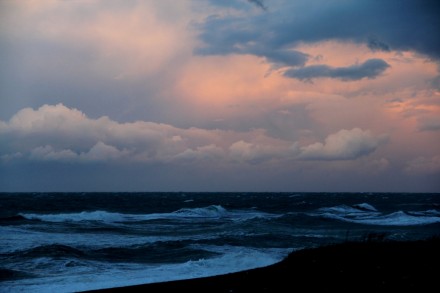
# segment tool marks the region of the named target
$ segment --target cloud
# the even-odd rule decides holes
[[[44,145],[46,146],[40,146],[33,149],[30,153],[30,159],[36,160],[47,161],[62,161],[66,162],[71,161],[77,159],[78,155],[71,150],[70,149],[66,149],[58,151],[53,148],[53,147],[49,145]]]
[[[245,55],[249,54],[265,58],[270,62],[281,65],[296,66],[303,66],[308,59],[308,55],[295,49],[280,47],[274,45],[273,47],[268,40],[261,36],[262,32],[256,31],[253,27],[249,27],[249,23],[245,20],[238,17],[229,22],[230,19],[216,17],[212,17],[206,22],[198,26],[200,32],[199,36],[205,44],[194,49],[194,53],[201,55],[219,55],[240,54]],[[242,27],[243,25],[249,29],[243,30],[235,27]]]
[[[439,91],[440,91],[440,75],[437,75],[436,77],[432,79],[431,84],[433,87],[434,88]]]
[[[390,167],[390,163],[387,159],[383,158],[380,158],[380,159],[368,161],[367,165],[365,166],[376,172],[381,172],[385,170]]]
[[[326,138],[324,143],[315,143],[301,148],[301,152],[299,158],[307,160],[350,160],[371,154],[382,144],[388,139],[385,135],[379,136],[374,136],[370,131],[357,128],[350,130],[341,130],[336,133],[330,135]]]
[[[255,5],[265,11],[267,11],[267,7],[266,6],[262,0],[246,0],[249,2]]]
[[[223,149],[213,144],[209,144],[211,145],[201,146],[194,149],[187,149],[181,153],[177,154],[174,158],[174,159],[190,161],[199,160],[207,160],[211,161],[212,160],[225,158],[225,153]]]
[[[404,170],[405,172],[409,174],[422,175],[439,173],[440,171],[440,156],[436,156],[429,158],[422,156],[421,156],[409,161],[408,161]]]
[[[310,80],[314,78],[324,78],[324,77],[340,79],[340,80],[347,81],[359,80],[364,78],[373,79],[383,73],[389,66],[384,60],[380,59],[370,59],[359,65],[354,65],[347,67],[333,67],[325,65],[313,65],[301,68],[287,70],[284,74],[285,76],[302,80]]]
[[[27,180],[20,173],[32,174],[29,168],[42,171],[40,177],[55,171],[51,167],[74,170],[72,178],[93,178],[98,165],[103,170],[102,181],[111,181],[113,169],[105,169],[106,163],[118,165],[121,185],[127,186],[133,174],[148,177],[141,170],[152,169],[150,174],[177,179],[183,170],[196,170],[215,181],[227,170],[232,181],[241,170],[255,170],[247,173],[249,185],[275,170],[291,188],[298,188],[291,179],[300,173],[296,182],[307,181],[312,187],[323,170],[336,170],[335,166],[344,166],[344,172],[382,170],[387,177],[404,178],[396,169],[410,159],[419,157],[430,158],[437,153],[439,122],[438,36],[438,1],[397,0],[381,1],[323,1],[290,0],[254,1],[245,0],[147,1],[94,1],[86,6],[83,1],[63,1],[43,0],[38,2],[0,1],[0,60],[0,168],[20,185]],[[348,137],[333,147],[325,138],[340,137],[341,128],[354,137],[354,126],[371,135],[357,137],[358,146],[351,146]],[[392,140],[384,147],[381,133],[392,133]],[[334,172],[334,189],[344,177],[342,173]]]
[[[389,51],[391,50],[388,44],[385,43],[376,38],[371,37],[368,40],[367,46],[372,50],[375,51]]]
[[[99,141],[87,152],[77,153],[69,149],[65,149],[57,150],[50,145],[40,146],[35,148],[31,150],[28,158],[32,160],[43,161],[71,162],[104,162],[117,160],[127,158],[130,153],[128,150],[118,150],[116,147],[108,145],[100,141]]]
[[[256,163],[268,160],[283,158],[287,159],[292,158],[292,155],[295,154],[295,147],[283,146],[264,144],[252,143],[241,140],[232,144],[229,148],[229,153],[232,160],[240,162],[246,161],[244,162]]]
[[[233,8],[239,10],[246,10],[248,9],[248,5],[244,5],[245,1],[255,6],[264,11],[267,11],[267,7],[262,0],[208,0],[209,3],[214,6],[218,7],[222,7]]]
[[[213,129],[190,128],[186,129],[175,127],[171,125],[140,121],[128,123],[120,123],[105,117],[91,119],[77,109],[71,109],[61,104],[45,105],[36,110],[30,108],[22,109],[7,122],[0,121],[0,156],[3,162],[14,160],[22,160],[88,163],[99,162],[161,162],[184,161],[191,162],[200,161],[247,162],[254,164],[277,160],[350,160],[372,153],[387,139],[383,136],[376,137],[368,131],[357,128],[350,130],[343,130],[328,136],[324,143],[309,144],[300,148],[298,142],[271,137],[262,129],[238,132]]]
[[[31,159],[67,161],[65,160],[93,161],[115,160],[130,157],[144,160],[155,159],[175,153],[185,147],[181,140],[177,139],[179,133],[185,133],[185,131],[168,125],[141,121],[129,123],[119,123],[104,116],[97,119],[91,119],[77,109],[71,109],[61,104],[55,105],[45,105],[36,110],[26,108],[18,111],[9,121],[0,123],[0,136],[4,138],[3,142],[0,146],[0,152],[5,153],[20,152],[29,154]]]
[[[151,104],[162,100],[160,94],[164,88],[173,83],[180,68],[192,54],[192,47],[195,40],[194,33],[188,28],[188,24],[197,13],[192,13],[193,1],[95,1],[87,4],[83,1],[61,1],[41,0],[38,5],[16,1],[0,1],[0,63],[2,67],[0,74],[1,101],[0,116],[7,117],[19,109],[30,106],[35,107],[45,104],[65,103],[88,111],[93,116],[111,115],[121,120],[126,112],[119,110],[123,108],[141,117],[146,115],[160,121],[160,111],[152,110]],[[244,0],[242,6],[249,6]]]
[[[166,130],[168,126],[156,124],[148,124],[136,125],[136,123],[128,124],[120,124],[104,116],[97,119],[91,119],[85,116],[85,114],[76,109],[71,109],[61,104],[55,105],[45,105],[36,110],[29,108],[22,109],[13,116],[8,123],[4,123],[0,128],[0,133],[10,137],[10,139],[18,139],[22,141],[22,144],[16,147],[21,148],[31,145],[42,145],[47,141],[52,142],[52,146],[58,149],[63,149],[73,146],[80,151],[84,151],[91,148],[99,141],[110,141],[117,146],[131,146],[142,144],[146,146],[150,146],[160,144],[162,139],[162,132]]]
[[[364,44],[373,50],[388,51],[403,51],[412,50],[435,59],[440,59],[440,37],[438,37],[438,29],[440,22],[438,15],[440,4],[436,1],[418,1],[414,0],[390,1],[383,2],[363,0],[351,2],[343,1],[330,1],[321,0],[312,5],[306,0],[297,1],[281,1],[272,5],[270,12],[258,15],[249,15],[245,17],[227,14],[220,17],[209,18],[197,28],[201,30],[200,38],[204,43],[203,47],[195,52],[206,54],[256,54],[271,60],[274,52],[287,49],[294,49],[299,43],[314,43],[331,40]],[[300,52],[295,53],[300,57]]]
[[[129,123],[119,123],[104,116],[96,119],[89,118],[79,110],[69,108],[60,103],[56,105],[44,105],[37,109],[26,108],[19,111],[7,122],[0,121],[0,155],[3,161],[26,158],[37,161],[80,162],[102,162],[117,161],[146,162],[151,161],[170,162],[174,160],[182,161],[221,160],[235,159],[239,151],[243,160],[267,159],[281,155],[276,153],[284,149],[290,142],[272,138],[266,135],[264,131],[256,130],[244,132],[213,130],[197,128],[178,128],[171,125],[142,121],[137,121]],[[236,143],[241,137],[249,141],[247,154],[243,153],[242,143]]]
[[[108,145],[100,141],[99,141],[88,151],[90,152],[80,154],[80,158],[85,160],[88,161],[104,161],[120,159],[125,157],[129,154],[129,150],[123,150],[121,151],[115,147],[110,145]]]
[[[440,119],[438,118],[426,118],[422,119],[418,119],[419,124],[419,128],[417,128],[421,131],[439,131],[440,129]]]

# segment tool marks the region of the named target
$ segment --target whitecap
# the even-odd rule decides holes
[[[44,214],[18,214],[21,216],[29,220],[37,220],[47,222],[59,222],[57,223],[68,222],[96,221],[108,223],[137,222],[162,219],[177,219],[181,220],[206,219],[220,219],[241,220],[245,220],[262,217],[270,217],[279,216],[253,210],[239,210],[229,211],[220,205],[212,205],[207,207],[195,208],[185,208],[169,213],[134,214],[130,214],[116,213],[104,211],[85,211],[78,213]]]
[[[339,206],[319,209],[317,213],[311,213],[310,216],[316,216],[348,222],[360,224],[370,225],[393,226],[404,226],[425,225],[437,223],[440,223],[440,218],[438,213],[436,210],[432,210],[421,212],[409,212],[399,211],[388,214],[383,214],[379,212],[359,210],[348,206],[342,205],[344,206]]]
[[[358,209],[368,211],[372,211],[377,212],[377,209],[373,206],[367,203],[363,203],[359,204],[356,204],[352,206]]]
[[[89,211],[85,211],[78,213],[72,213],[50,214],[19,214],[29,220],[38,220],[46,222],[71,222],[92,221],[115,222],[120,222],[126,220],[135,215],[125,215],[118,213],[114,213],[103,211],[95,211],[87,212]]]
[[[261,267],[273,264],[280,261],[287,256],[291,249],[257,249],[230,246],[226,247],[218,247],[219,251],[227,252],[219,257],[207,259],[200,259],[177,264],[166,264],[154,265],[115,263],[107,265],[97,262],[88,261],[87,265],[72,267],[68,274],[48,277],[20,280],[20,282],[10,281],[2,282],[2,289],[8,292],[74,292],[110,288],[175,280],[197,278],[224,274]]]

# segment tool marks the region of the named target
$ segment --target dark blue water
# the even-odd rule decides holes
[[[440,194],[429,194],[297,193],[25,193],[17,194],[2,193],[0,197],[0,292],[67,292],[198,277],[228,273],[268,265],[279,261],[293,250],[352,240],[384,239],[403,240],[425,239],[440,234]]]

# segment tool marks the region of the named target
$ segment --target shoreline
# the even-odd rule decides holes
[[[84,291],[85,292],[163,292],[192,292],[267,292],[306,291],[314,289],[328,289],[357,291],[361,290],[396,289],[417,290],[437,287],[439,283],[440,247],[440,238],[432,238],[427,240],[411,241],[381,241],[349,242],[295,251],[289,254],[284,260],[269,266],[233,273],[208,277],[137,285],[113,288]]]

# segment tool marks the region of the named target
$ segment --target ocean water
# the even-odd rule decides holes
[[[350,240],[365,241],[372,239],[412,240],[429,238],[440,234],[440,194],[356,193],[0,193],[0,292],[70,292],[216,275],[270,265],[281,260],[292,251]]]

